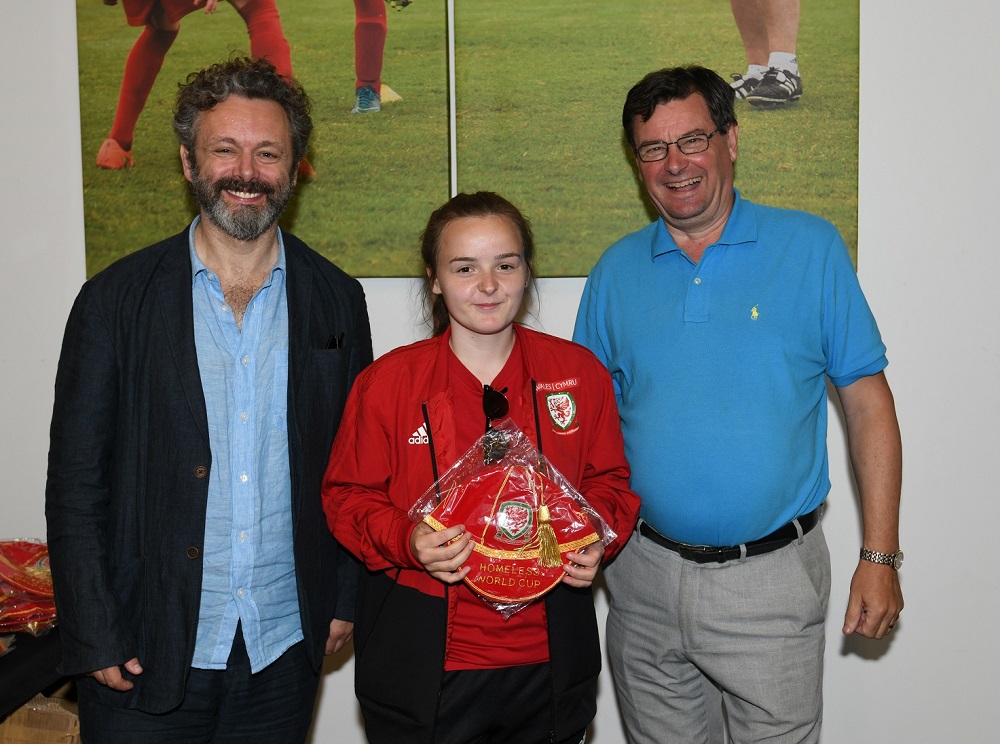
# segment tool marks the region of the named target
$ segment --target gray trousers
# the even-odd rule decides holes
[[[721,690],[727,712],[730,736],[735,743],[808,744],[818,743],[822,714],[822,678],[826,617],[830,588],[830,560],[821,524],[800,540],[774,552],[724,564],[695,564],[635,533],[620,555],[604,570],[611,597],[607,626],[607,643],[621,712],[632,744],[719,744],[719,696],[711,687]]]

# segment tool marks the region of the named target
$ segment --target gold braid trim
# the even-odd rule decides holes
[[[423,521],[433,528],[436,531],[441,531],[447,529],[445,525],[441,523],[435,518],[429,514],[423,518]]]
[[[495,601],[505,604],[516,604],[527,603],[544,595],[562,581],[562,576],[556,576],[551,582],[535,593],[526,596],[514,598],[494,593],[485,588],[481,585],[475,584],[467,577],[463,580],[472,590],[486,598]]]
[[[503,560],[537,559],[539,555],[539,549],[525,550],[500,550],[486,547],[478,543],[473,543],[474,551],[488,557]],[[595,532],[589,535],[569,543],[559,543],[560,553],[577,550],[599,540]]]
[[[477,542],[473,542],[474,551],[491,558],[507,560],[538,559],[539,549],[500,550],[487,547]],[[559,544],[560,553],[574,551],[598,541],[599,537],[595,532],[571,542]],[[438,532],[448,528],[431,515],[426,515],[422,520]]]

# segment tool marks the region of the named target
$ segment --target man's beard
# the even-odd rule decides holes
[[[202,177],[196,163],[190,162],[191,176],[189,187],[192,195],[204,214],[218,227],[228,235],[240,241],[255,240],[272,227],[284,211],[292,195],[294,187],[290,180],[276,185],[257,180],[244,181],[235,177],[223,178],[211,183]],[[228,205],[221,194],[224,189],[231,192],[260,193],[267,198],[262,206],[246,205]]]

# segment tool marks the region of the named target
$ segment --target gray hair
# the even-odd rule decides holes
[[[303,88],[295,81],[281,77],[273,65],[265,59],[254,60],[247,57],[235,57],[197,72],[189,74],[185,83],[180,84],[174,113],[173,127],[179,141],[190,153],[194,152],[198,122],[201,113],[210,110],[233,95],[245,98],[274,101],[282,107],[288,120],[293,154],[292,173],[296,170],[300,161],[306,154],[313,125],[310,115],[311,103]]]

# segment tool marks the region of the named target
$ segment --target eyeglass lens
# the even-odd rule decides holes
[[[708,134],[698,134],[682,138],[674,142],[654,142],[639,147],[637,151],[640,159],[645,162],[655,162],[665,159],[670,146],[676,146],[681,153],[689,155],[697,154],[708,149],[710,139],[720,130],[716,130]]]

